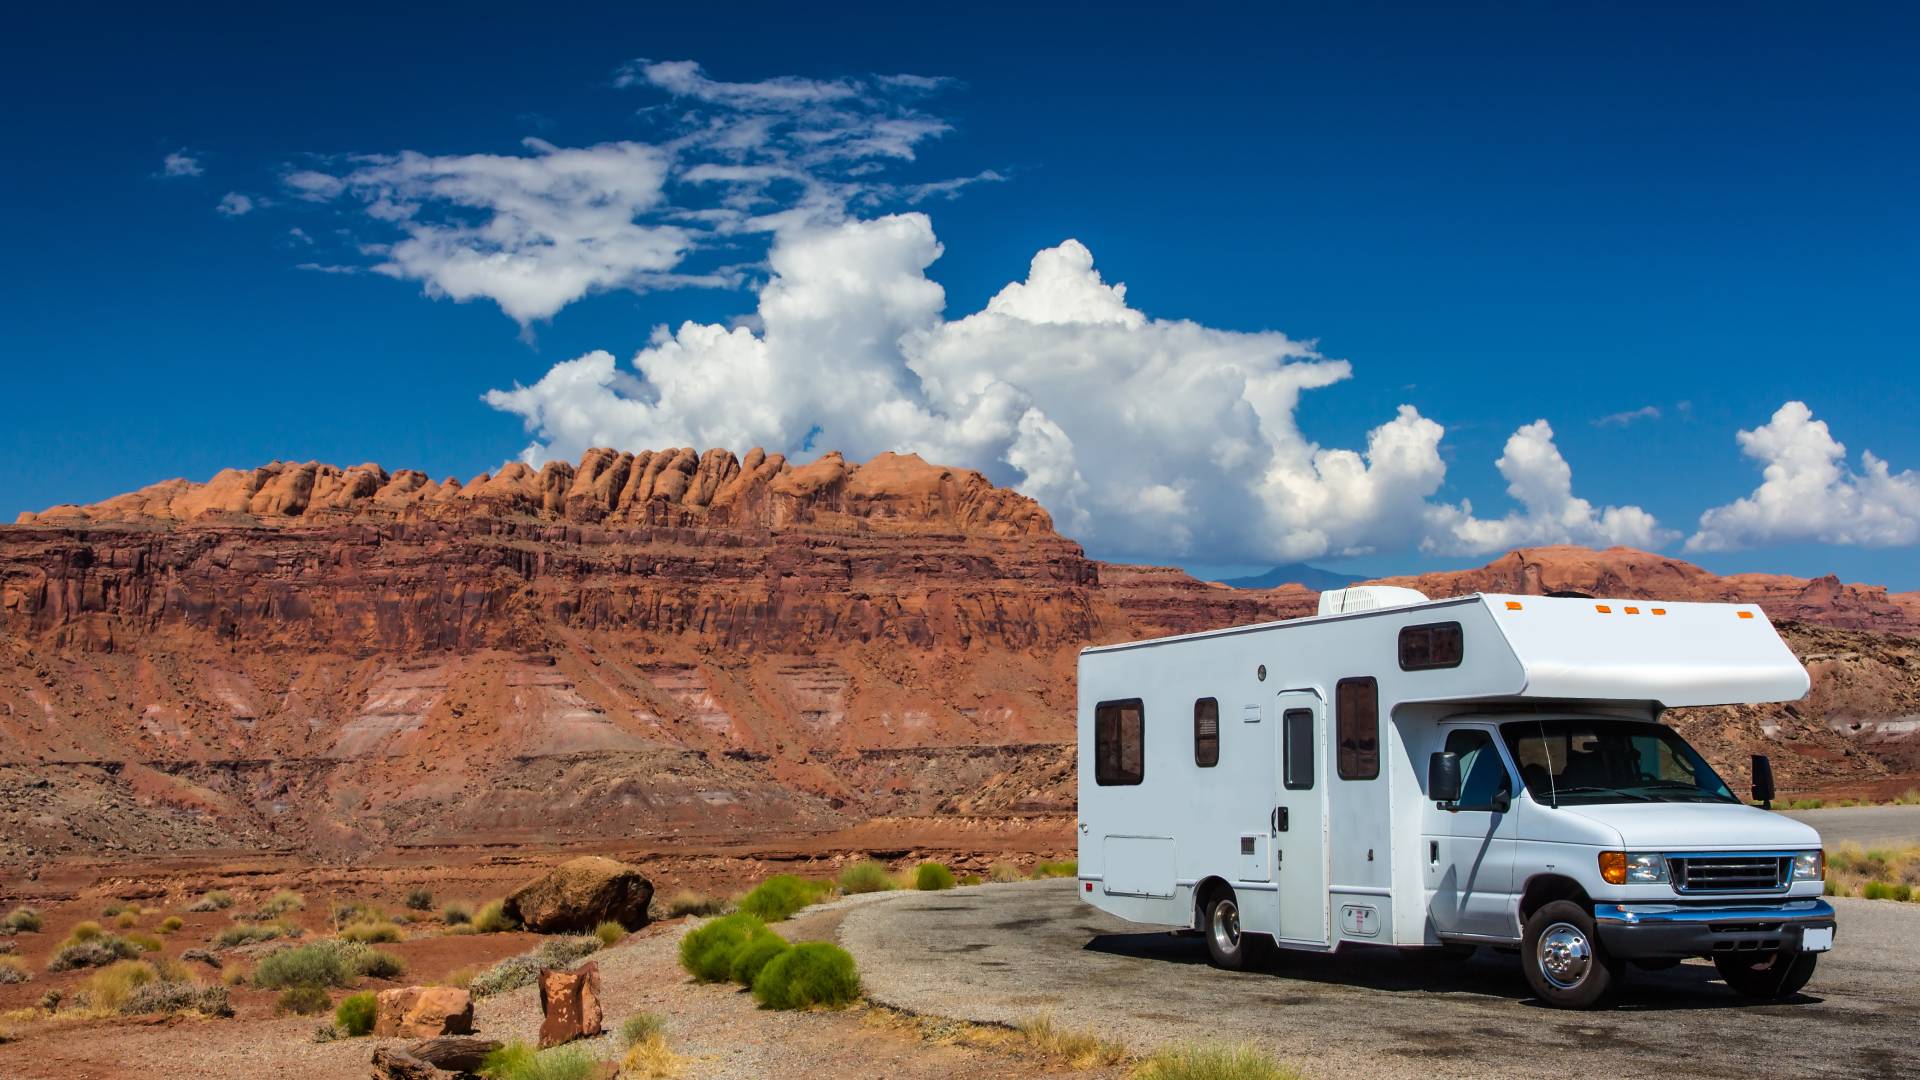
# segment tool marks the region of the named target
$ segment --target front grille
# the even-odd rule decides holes
[[[1668,860],[1675,891],[1684,894],[1725,893],[1782,890],[1789,882],[1792,856],[1727,854],[1711,855],[1671,856]]]

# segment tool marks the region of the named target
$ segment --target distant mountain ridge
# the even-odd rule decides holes
[[[1343,588],[1367,580],[1365,576],[1344,574],[1301,563],[1290,563],[1277,566],[1261,574],[1219,580],[1220,584],[1239,589],[1269,589],[1288,584],[1296,584],[1315,591]]]

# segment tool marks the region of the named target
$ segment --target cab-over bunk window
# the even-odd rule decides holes
[[[1342,780],[1372,780],[1379,776],[1379,730],[1377,681],[1371,677],[1341,679],[1336,686],[1337,773]]]
[[[1140,699],[1100,702],[1096,707],[1095,726],[1095,765],[1096,783],[1101,786],[1136,785],[1142,783],[1144,754],[1144,709]]]
[[[1415,671],[1454,668],[1461,664],[1463,656],[1463,629],[1458,621],[1405,627],[1399,632],[1398,641],[1399,664],[1402,671]]]
[[[1198,767],[1207,768],[1216,766],[1219,760],[1220,742],[1219,707],[1216,698],[1204,698],[1196,701],[1194,708],[1194,760]]]

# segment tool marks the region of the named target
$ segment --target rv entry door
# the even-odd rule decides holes
[[[1276,712],[1279,718],[1277,785],[1274,810],[1270,819],[1276,863],[1279,939],[1292,943],[1324,945],[1329,940],[1327,927],[1326,840],[1326,778],[1320,775],[1320,763],[1325,761],[1325,705],[1317,691],[1282,691],[1277,697]]]

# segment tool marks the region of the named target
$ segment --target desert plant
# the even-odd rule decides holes
[[[128,1015],[172,1014],[190,1012],[217,1017],[231,1017],[233,1013],[227,989],[222,986],[203,987],[186,980],[164,979],[143,985],[133,991],[120,1006],[119,1012]]]
[[[1060,860],[1058,861],[1042,861],[1036,864],[1033,877],[1041,879],[1077,877],[1077,860]]]
[[[99,923],[91,920],[85,920],[75,925],[62,945],[71,945],[83,943],[95,940],[104,936],[105,932]]]
[[[683,936],[679,946],[679,959],[682,967],[699,982],[722,982],[729,978],[734,954],[751,939],[769,933],[761,919],[744,911],[715,919]]]
[[[936,891],[954,888],[955,882],[953,873],[946,865],[936,862],[923,862],[916,868],[914,876],[914,888],[921,891]]]
[[[8,933],[31,932],[39,932],[43,924],[41,913],[37,909],[21,906],[11,911],[0,924],[0,929]]]
[[[332,1022],[323,1022],[315,1027],[311,1040],[316,1043],[327,1043],[337,1041],[347,1036]]]
[[[130,929],[138,925],[138,914],[133,911],[122,911],[114,921],[117,928],[122,929]]]
[[[268,923],[261,924],[239,924],[222,930],[214,939],[212,943],[216,949],[224,949],[277,939],[285,935],[285,929],[279,925]]]
[[[598,938],[590,935],[550,939],[531,951],[501,960],[489,968],[471,977],[466,989],[475,997],[485,997],[530,985],[536,981],[541,970],[551,968],[565,968],[599,949],[601,944]]]
[[[1055,1021],[1052,1012],[1043,1012],[1016,1024],[1015,1028],[1032,1051],[1046,1057],[1058,1060],[1075,1069],[1086,1069],[1119,1064],[1126,1060],[1127,1054],[1124,1047],[1102,1039],[1088,1031],[1060,1027]]]
[[[663,1017],[656,1013],[647,1012],[634,1014],[623,1021],[620,1027],[620,1043],[623,1048],[631,1047],[648,1039],[663,1035],[665,1022]]]
[[[1022,880],[1023,876],[1018,868],[1009,863],[995,862],[988,868],[987,881],[995,883],[1009,883]]]
[[[350,969],[365,977],[387,980],[393,980],[405,974],[406,968],[404,961],[394,953],[376,949],[367,949],[351,955],[348,959]]]
[[[201,913],[227,909],[233,905],[234,900],[231,894],[225,890],[211,890],[189,905],[187,911],[194,913]]]
[[[600,1062],[584,1048],[576,1045],[564,1045],[541,1051],[523,1042],[513,1041],[488,1054],[481,1066],[480,1075],[490,1080],[586,1080],[599,1074]]]
[[[613,921],[604,921],[596,926],[593,933],[601,942],[604,947],[611,947],[625,938],[628,932],[620,923]]]
[[[859,994],[860,984],[853,958],[844,949],[826,942],[806,942],[791,947],[772,958],[759,973],[752,985],[753,997],[763,1008],[792,1009],[817,1007],[841,1007],[851,1003]]]
[[[676,918],[690,916],[705,917],[723,914],[729,906],[724,898],[681,888],[666,900],[664,906],[665,918]]]
[[[418,911],[428,911],[433,907],[434,899],[431,890],[423,886],[414,886],[405,894],[404,903],[408,909]]]
[[[402,938],[401,929],[391,921],[367,922],[353,923],[342,930],[340,936],[349,941],[370,944],[399,942]]]
[[[1865,883],[1861,889],[1861,897],[1871,900],[1894,899],[1894,887],[1885,882],[1876,880]]]
[[[38,1004],[41,1009],[50,1013],[57,1011],[65,995],[58,989],[50,989],[41,996]]]
[[[136,932],[125,934],[125,940],[146,952],[161,952],[165,946],[157,936]]]
[[[260,910],[271,915],[281,915],[304,909],[305,903],[301,894],[288,890],[280,890],[271,895],[266,902],[262,904]]]
[[[503,900],[496,899],[485,904],[474,914],[471,924],[478,933],[492,933],[505,932],[519,929],[518,921],[506,913]]]
[[[473,913],[470,905],[460,902],[450,902],[442,908],[441,915],[442,921],[449,926],[466,925],[472,923]]]
[[[894,883],[887,868],[879,863],[868,860],[851,864],[842,870],[839,880],[841,891],[849,895],[886,891],[894,888]]]
[[[64,971],[87,967],[103,967],[121,960],[133,959],[141,954],[142,950],[130,942],[116,936],[103,936],[81,942],[63,945],[46,965],[48,971]]]
[[[728,977],[734,982],[744,987],[752,987],[755,980],[766,965],[789,948],[789,944],[778,935],[769,931],[762,935],[750,938],[734,951],[728,970]]]
[[[329,923],[336,929],[362,922],[386,922],[386,914],[378,907],[368,903],[355,901],[342,904],[336,904],[331,908]]]
[[[0,985],[23,983],[32,980],[32,975],[24,962],[17,956],[0,956]]]
[[[92,1008],[110,1012],[118,1011],[136,989],[155,981],[156,975],[152,967],[139,961],[123,960],[111,964],[92,974],[82,983],[76,995],[84,995],[87,1005]]]
[[[156,927],[161,934],[170,934],[176,932],[182,928],[184,924],[183,920],[177,916],[168,916]]]
[[[738,910],[767,922],[783,921],[799,910],[820,899],[829,889],[827,883],[784,874],[768,878],[739,901]]]
[[[369,1035],[373,1029],[377,1011],[377,996],[371,992],[360,992],[348,996],[339,1002],[335,1010],[335,1025],[345,1036],[356,1037]]]
[[[1132,1080],[1298,1080],[1300,1074],[1296,1070],[1280,1065],[1256,1046],[1249,1044],[1226,1046],[1195,1044],[1182,1044],[1161,1048],[1140,1064],[1131,1074]]]
[[[303,987],[326,987],[345,986],[351,977],[351,971],[343,955],[343,951],[324,942],[317,942],[310,945],[281,949],[263,957],[253,971],[253,983],[260,988],[269,990]]]
[[[318,986],[294,986],[283,991],[276,1000],[275,1008],[276,1014],[308,1016],[323,1012],[329,1008],[331,1001],[326,990]]]
[[[973,886],[982,884],[984,879],[979,875],[970,873],[961,875],[957,880],[958,886]]]

